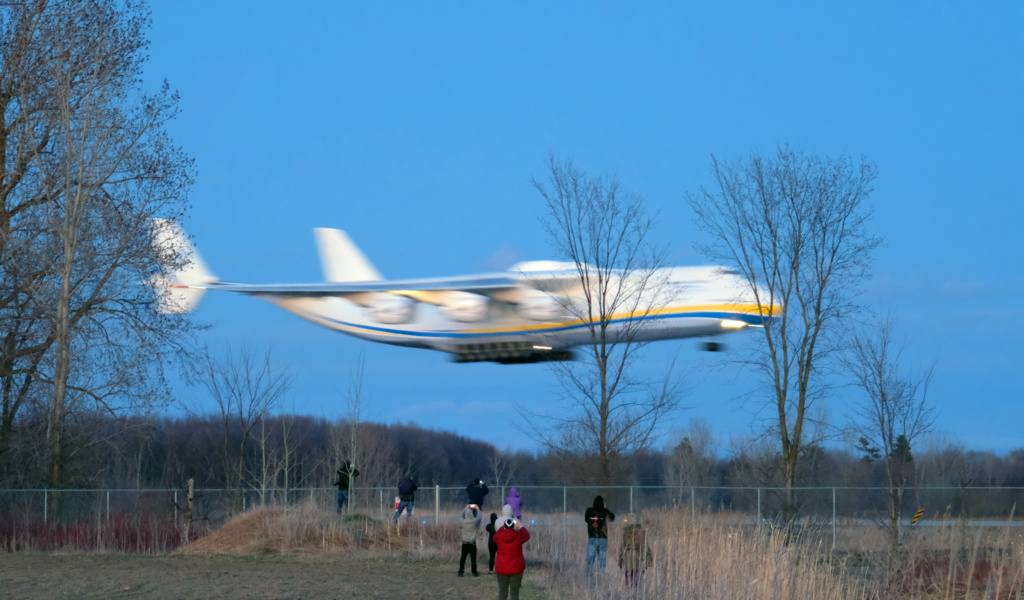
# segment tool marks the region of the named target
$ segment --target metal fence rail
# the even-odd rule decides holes
[[[765,487],[651,486],[572,486],[526,485],[518,487],[525,513],[574,515],[582,513],[599,493],[613,511],[625,514],[670,507],[688,511],[694,519],[701,514],[721,513],[741,515],[759,522],[776,519],[782,512],[785,488]],[[18,522],[96,522],[127,514],[175,522],[184,503],[184,492],[164,489],[0,489],[0,519]],[[919,487],[906,489],[905,518],[924,508],[926,520],[938,517],[990,521],[1001,521],[1017,515],[1016,507],[1024,502],[1024,487]],[[336,488],[237,490],[217,488],[195,489],[192,519],[217,527],[237,513],[261,505],[291,505],[309,502],[325,511],[336,509]],[[834,523],[839,520],[872,520],[886,514],[888,490],[876,487],[801,487],[796,489],[800,518],[818,523]],[[464,486],[436,486],[418,490],[414,507],[416,518],[430,523],[458,511],[467,502]],[[349,501],[350,509],[381,519],[391,518],[395,511],[396,488],[354,488]],[[484,512],[499,512],[509,486],[494,486],[483,505]]]

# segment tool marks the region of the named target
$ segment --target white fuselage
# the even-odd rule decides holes
[[[566,309],[554,318],[542,320],[526,318],[516,304],[490,299],[481,318],[473,322],[462,322],[452,319],[441,306],[425,302],[415,302],[408,319],[403,322],[390,324],[374,320],[372,310],[342,297],[307,298],[260,295],[264,299],[315,324],[375,342],[453,352],[468,344],[528,343],[538,347],[566,349],[591,343],[592,329],[579,309]],[[715,267],[677,267],[659,271],[658,295],[640,302],[622,302],[609,319],[608,334],[612,340],[621,341],[629,330],[628,338],[633,341],[644,341],[709,336],[736,331],[747,325],[761,325],[761,318],[746,283],[737,276],[723,273]],[[560,297],[564,303],[580,306],[582,293]],[[528,286],[544,276],[521,274],[524,286]]]

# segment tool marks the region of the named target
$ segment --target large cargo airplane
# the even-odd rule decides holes
[[[589,344],[591,336],[581,276],[576,264],[547,261],[520,262],[503,273],[445,278],[386,280],[341,229],[314,229],[325,282],[288,284],[245,284],[220,281],[212,274],[175,221],[154,220],[154,242],[161,251],[172,253],[181,270],[159,277],[154,283],[162,312],[181,313],[192,311],[207,290],[234,292],[258,297],[313,323],[370,341],[449,352],[457,362],[493,361],[506,364],[572,359],[572,348]],[[717,336],[764,324],[747,282],[721,267],[669,267],[646,275],[646,286],[634,285],[627,279],[615,284],[627,292],[609,321],[608,333],[613,341],[647,341],[696,337],[710,338],[704,349],[718,350]],[[630,298],[630,290],[645,289]]]

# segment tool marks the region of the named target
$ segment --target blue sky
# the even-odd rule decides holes
[[[154,3],[147,85],[154,87],[165,77],[181,94],[182,115],[169,127],[175,140],[197,159],[199,171],[187,228],[213,272],[228,280],[258,283],[321,280],[311,227],[344,228],[386,277],[454,276],[506,267],[518,260],[554,258],[539,220],[542,204],[530,178],[542,178],[551,152],[595,173],[612,173],[661,213],[657,234],[676,264],[706,264],[691,245],[700,238],[683,194],[708,184],[711,154],[730,160],[753,150],[772,154],[781,143],[809,152],[865,156],[878,165],[871,228],[886,239],[863,297],[876,311],[895,314],[911,366],[937,362],[930,395],[940,412],[935,429],[954,435],[968,447],[1002,452],[1024,446],[1024,355],[1017,321],[1024,306],[1024,142],[1024,5],[1016,2],[966,3],[644,3],[641,7],[607,2],[283,3],[175,1]],[[545,407],[557,397],[554,375],[544,366],[455,365],[438,353],[372,344],[327,331],[251,298],[209,294],[196,313],[210,342],[273,348],[274,360],[297,375],[289,410],[334,418],[343,412],[341,397],[355,359],[364,354],[372,418],[451,430],[509,447],[532,448],[534,443],[497,422],[515,420],[514,403]],[[752,414],[737,398],[754,385],[746,374],[708,369],[724,358],[698,352],[696,342],[682,340],[653,345],[643,368],[661,370],[673,356],[693,369],[688,410],[677,414],[677,426],[701,416],[723,437],[751,432]],[[842,390],[829,404],[829,414],[839,422],[854,392]],[[182,388],[181,394],[201,403],[197,390]]]

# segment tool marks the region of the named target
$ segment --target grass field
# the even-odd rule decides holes
[[[496,596],[497,588],[493,576],[457,578],[451,560],[375,556],[364,553],[342,553],[323,556],[303,554],[284,556],[188,555],[138,555],[87,553],[68,554],[17,554],[0,556],[0,598],[7,600],[68,598],[95,599],[119,598],[158,599],[309,599],[384,600],[440,599],[479,600]],[[547,599],[536,581],[528,581],[521,596],[523,600]]]
[[[804,598],[846,600],[1024,599],[1024,546],[1019,527],[969,528],[954,521],[943,527],[910,531],[900,553],[887,553],[876,527],[846,528],[838,551],[832,551],[830,533],[808,529],[788,536],[777,530],[740,525],[742,520],[705,515],[694,522],[688,513],[664,509],[621,518],[610,529],[607,573],[592,578],[584,576],[585,528],[581,518],[564,520],[559,516],[538,517],[526,549],[527,567],[523,599],[685,598],[720,599]],[[456,578],[460,539],[453,514],[438,525],[403,522],[399,527],[355,514],[342,518],[309,505],[255,510],[236,517],[222,527],[174,551],[148,555],[94,552],[16,552],[0,555],[0,598],[392,598],[492,598],[497,594],[493,576]],[[642,518],[653,560],[639,587],[628,586],[617,563],[623,520]],[[477,545],[486,556],[486,540],[482,531]]]

